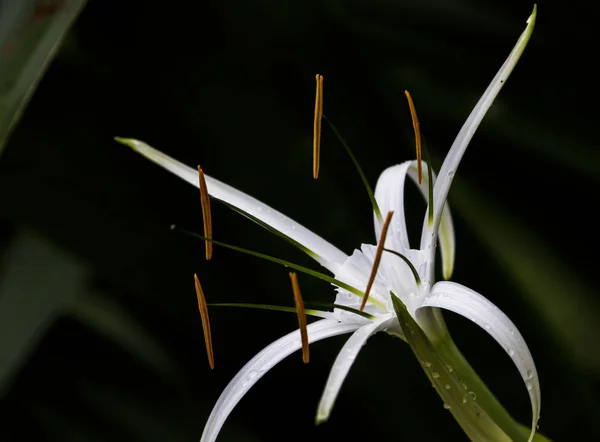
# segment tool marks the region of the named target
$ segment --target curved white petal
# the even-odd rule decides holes
[[[395,315],[388,315],[359,328],[348,340],[339,353],[333,365],[317,410],[316,422],[321,423],[328,419],[338,394],[345,379],[358,354],[369,337],[397,321]]]
[[[443,274],[444,279],[450,279],[453,272],[456,246],[455,241],[455,236],[452,218],[449,206],[446,202],[443,209],[438,232]],[[422,181],[420,185],[418,182],[418,172],[417,161],[413,159],[408,170],[409,176],[419,188],[427,204],[429,204],[429,187],[428,164],[423,162]],[[432,173],[434,184],[436,180],[436,175],[434,171]],[[425,217],[426,223],[428,215],[426,212]]]
[[[448,153],[439,172],[439,176],[434,187],[434,221],[433,226],[424,225],[422,240],[426,241],[421,248],[429,250],[433,256],[433,245],[440,221],[441,213],[445,203],[453,178],[464,153],[476,130],[512,71],[522,54],[528,42],[533,31],[536,15],[536,6],[527,21],[527,26],[507,58],[474,108],[462,127]]]
[[[404,190],[405,178],[407,174],[417,185],[426,202],[429,203],[429,181],[427,173],[427,164],[423,162],[423,169],[422,184],[418,184],[417,160],[412,160],[387,168],[379,177],[375,191],[375,196],[383,215],[390,211],[394,212],[388,236],[391,240],[391,244],[387,244],[389,248],[404,254],[406,250],[410,249],[405,219],[404,196]],[[439,228],[439,238],[444,279],[450,279],[453,270],[455,251],[455,240],[453,224],[449,207],[445,204]],[[380,236],[383,223],[374,213],[374,220],[376,239]],[[435,183],[435,172],[433,175]]]
[[[526,385],[530,399],[532,411],[532,438],[534,433],[540,413],[541,401],[541,394],[538,374],[531,354],[522,336],[512,321],[491,302],[478,293],[462,285],[452,282],[439,282],[433,286],[431,292],[424,300],[420,308],[427,307],[441,308],[452,311],[470,320],[481,327],[501,345],[514,362]]]
[[[240,370],[223,391],[209,417],[203,432],[200,442],[214,442],[227,417],[240,400],[261,377],[283,359],[302,347],[299,330],[295,330],[270,344],[255,356]],[[354,331],[360,327],[361,323],[346,323],[325,319],[313,323],[307,326],[309,342],[315,342],[322,339]]]
[[[389,241],[387,247],[395,250],[406,249],[410,248],[405,220],[404,205],[404,185],[406,175],[411,163],[409,160],[398,165],[392,166],[384,170],[378,179],[375,190],[375,198],[380,209],[383,218],[391,211],[394,212],[388,232],[387,237]],[[374,221],[376,240],[378,241],[380,237],[383,224],[383,219],[381,221],[374,212]]]
[[[210,196],[226,203],[258,219],[306,248],[317,261],[334,274],[338,268],[347,258],[346,254],[322,238],[286,216],[254,198],[236,189],[209,176],[205,176],[208,192]],[[127,145],[137,152],[191,184],[197,187],[199,186],[197,170],[189,167],[143,142],[135,139],[117,139],[122,143]]]

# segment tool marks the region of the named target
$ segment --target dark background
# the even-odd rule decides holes
[[[201,231],[198,191],[113,141],[113,136],[136,137],[270,204],[350,253],[362,242],[374,242],[370,204],[354,168],[330,130],[324,129],[320,180],[311,179],[314,74],[325,76],[325,113],[348,140],[373,186],[382,169],[414,157],[412,128],[403,90],[409,89],[415,101],[425,139],[439,165],[460,126],[524,29],[532,3],[422,0],[278,0],[180,2],[90,0],[45,76],[0,160],[1,253],[0,268],[0,441],[197,441],[213,404],[234,373],[262,347],[298,326],[294,314],[211,308],[216,368],[208,369],[192,278],[197,271],[209,301],[293,304],[286,269],[218,248],[211,263],[204,262],[202,243],[169,230],[170,223]],[[555,440],[598,440],[600,352],[598,347],[600,310],[595,288],[599,162],[597,143],[597,13],[577,3],[540,2],[536,29],[526,52],[470,145],[450,194],[458,237],[455,280],[484,294],[510,316],[528,341],[540,374],[543,400],[540,431]],[[344,336],[313,345],[309,366],[296,353],[268,373],[239,404],[226,423],[219,440],[408,440],[465,439],[405,345],[381,333],[370,340],[353,366],[329,422],[315,428],[313,415],[330,368]],[[508,409],[524,424],[530,420],[526,389],[509,359],[485,333],[463,319],[446,314],[455,340]],[[306,256],[226,208],[213,204],[214,234],[221,240],[318,268]],[[329,285],[300,276],[305,300],[332,301],[333,291]],[[407,214],[416,243],[425,207],[414,192],[408,192]]]

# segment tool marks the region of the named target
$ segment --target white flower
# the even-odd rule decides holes
[[[318,407],[317,422],[327,420],[342,384],[360,350],[368,338],[379,331],[384,331],[407,341],[423,365],[424,369],[455,418],[471,439],[506,440],[533,438],[540,411],[540,386],[533,358],[519,331],[506,315],[480,294],[455,282],[434,282],[436,244],[440,244],[444,278],[451,276],[454,258],[454,233],[449,209],[445,205],[448,192],[459,163],[475,131],[520,57],[534,28],[535,7],[525,30],[510,54],[471,113],[447,154],[433,189],[433,211],[425,217],[419,249],[410,247],[405,222],[403,196],[406,175],[417,183],[417,162],[409,161],[389,168],[382,173],[376,186],[375,198],[383,215],[393,213],[378,271],[362,316],[352,311],[358,310],[373,267],[377,245],[364,244],[349,257],[337,248],[287,217],[253,198],[213,178],[205,176],[210,196],[231,206],[294,242],[334,275],[338,282],[336,304],[351,310],[337,309],[307,327],[310,342],[346,333],[353,333],[336,358]],[[530,431],[515,423],[468,365],[450,338],[441,314],[443,308],[463,316],[481,327],[498,342],[514,362],[527,387],[531,403],[532,423]],[[300,332],[294,331],[266,347],[241,369],[221,394],[206,424],[201,442],[211,442],[215,440],[228,415],[243,396],[269,369],[301,347]],[[192,184],[198,186],[197,171],[137,140],[120,140],[141,154]],[[382,217],[375,216],[375,238],[380,238],[383,226]],[[429,184],[425,174],[423,182],[419,187],[427,201]]]

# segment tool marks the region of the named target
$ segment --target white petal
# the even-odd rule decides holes
[[[440,217],[454,176],[465,151],[476,130],[521,56],[533,31],[536,15],[536,7],[527,21],[527,26],[509,55],[472,111],[457,136],[444,161],[434,188],[434,225],[424,229],[423,237],[428,236],[427,248],[429,248],[435,239],[435,234],[440,222]],[[431,227],[434,234],[427,235],[426,231],[431,232]]]
[[[348,340],[339,353],[332,368],[319,404],[316,419],[318,424],[328,419],[338,394],[345,379],[358,354],[369,337],[397,321],[395,315],[390,315],[363,326],[354,333]]]
[[[270,344],[255,356],[240,370],[223,391],[209,417],[203,432],[200,442],[214,442],[227,417],[240,400],[259,379],[269,370],[286,357],[302,347],[299,329]],[[320,320],[307,326],[309,342],[315,342],[322,339],[354,331],[361,326],[357,323],[342,323],[332,320]]]
[[[404,185],[406,175],[411,163],[410,160],[406,162],[387,168],[380,176],[377,182],[375,190],[375,197],[384,220],[388,212],[393,211],[394,213],[388,233],[388,238],[387,247],[397,251],[410,248],[405,221],[404,206]],[[383,222],[374,213],[374,220],[376,240],[378,241],[382,230]]]
[[[361,250],[355,250],[352,255],[348,258],[335,275],[335,279],[364,291],[369,280],[373,265],[375,254],[375,246],[362,244]],[[381,273],[381,266],[375,280],[367,303],[364,311],[371,314],[382,313],[386,310],[389,289],[385,280],[385,276]],[[363,299],[343,289],[338,288],[335,303],[341,305],[355,309],[359,309]]]
[[[450,310],[465,317],[481,327],[501,345],[514,362],[526,385],[530,399],[532,411],[532,436],[540,414],[541,401],[539,380],[536,368],[531,354],[522,336],[510,319],[491,302],[478,293],[462,285],[452,282],[439,282],[433,286],[431,292],[425,299],[421,307],[435,307]]]
[[[423,162],[423,169],[422,184],[418,184],[417,160],[412,160],[386,169],[381,175],[377,183],[375,194],[378,204],[384,216],[390,211],[394,212],[388,236],[391,240],[391,244],[388,243],[388,247],[406,255],[406,250],[410,249],[405,219],[404,196],[404,188],[405,178],[407,174],[417,185],[427,203],[429,202],[429,181],[427,173],[427,164]],[[439,238],[444,278],[449,279],[453,271],[455,251],[455,243],[454,230],[450,211],[446,204],[443,212],[439,230]],[[383,222],[374,215],[374,220],[376,239],[380,236]]]
[[[450,279],[453,272],[455,253],[455,236],[452,218],[448,204],[446,203],[443,210],[438,234],[441,254],[443,275],[444,279]],[[421,184],[418,183],[418,174],[417,161],[413,160],[408,171],[409,176],[419,188],[427,204],[429,204],[429,186],[428,167],[427,163],[423,163],[422,180]],[[436,174],[432,172],[434,184],[436,180]],[[428,215],[426,212],[425,217],[427,223]]]
[[[205,176],[209,194],[215,198],[233,206],[242,211],[258,219],[308,249],[319,263],[334,273],[347,257],[343,252],[319,236],[277,211],[246,194],[209,176]],[[135,139],[119,139],[119,141],[129,146],[137,152],[191,184],[197,187],[199,186],[197,170],[189,167],[143,142]]]

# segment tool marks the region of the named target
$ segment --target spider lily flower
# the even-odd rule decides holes
[[[455,242],[451,216],[446,200],[456,170],[471,138],[519,59],[533,31],[536,14],[535,6],[526,28],[513,49],[467,119],[450,149],[436,178],[426,163],[421,166],[428,172],[420,183],[417,161],[408,161],[384,170],[376,184],[374,220],[377,245],[363,244],[349,256],[313,232],[250,196],[209,176],[205,180],[209,195],[296,245],[329,271],[334,277],[320,276],[337,287],[334,311],[305,311],[322,318],[306,327],[310,343],[341,334],[352,333],[335,360],[317,410],[316,422],[327,421],[343,382],[363,345],[373,334],[383,331],[404,340],[409,344],[445,405],[471,440],[533,440],[535,434],[541,403],[539,379],[532,356],[522,336],[508,317],[479,293],[455,282],[435,281],[435,249],[439,242],[444,279],[449,279],[453,270]],[[441,310],[449,310],[474,322],[499,343],[515,364],[525,384],[531,402],[532,420],[530,429],[518,424],[501,405],[473,370],[452,341],[441,314]],[[201,442],[213,442],[231,411],[250,388],[267,372],[284,358],[301,348],[300,330],[296,330],[270,344],[247,363],[232,380],[220,396],[206,424]],[[404,216],[404,185],[407,176],[417,184],[429,206],[425,217],[419,249],[410,247]],[[198,173],[193,169],[140,141],[132,139],[116,139],[193,185],[198,186]],[[385,221],[380,213],[388,215]]]

